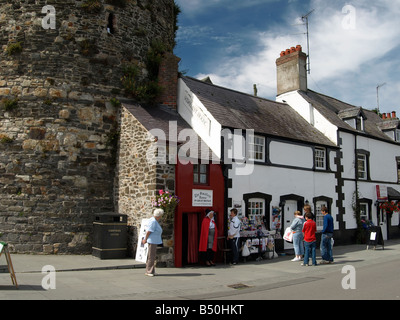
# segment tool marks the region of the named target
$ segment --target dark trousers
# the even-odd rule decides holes
[[[211,249],[207,249],[207,251],[203,252],[205,251],[200,251],[200,259],[205,262],[208,261],[213,261],[214,257],[214,251]]]
[[[239,245],[240,237],[235,237],[237,238],[229,239],[231,249],[232,249],[233,258],[233,262],[236,263],[240,262],[239,261]]]

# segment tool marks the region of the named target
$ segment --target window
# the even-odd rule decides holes
[[[261,224],[265,226],[269,231],[270,227],[270,216],[271,212],[270,212],[272,196],[261,192],[254,192],[252,193],[244,194],[243,198],[245,205],[245,209],[244,213],[247,218],[254,221],[257,226]]]
[[[265,215],[265,201],[264,199],[252,198],[254,199],[249,199],[248,206],[248,218],[251,220],[257,220],[261,217]],[[255,218],[257,217],[258,219]]]
[[[113,13],[110,13],[108,17],[107,26],[107,32],[111,34],[114,34],[115,31],[114,26],[114,17]]]
[[[196,164],[194,165],[193,166],[193,183],[196,184],[208,184],[208,165],[206,164]]]
[[[315,216],[316,222],[317,230],[322,230],[323,228],[323,219],[324,217],[322,213],[321,212],[321,208],[325,206],[326,207],[328,207],[328,203],[325,201],[317,201],[316,204]]]
[[[358,154],[357,157],[357,174],[359,179],[363,180],[367,180],[367,156],[364,154]]]
[[[252,160],[261,161],[265,161],[265,138],[260,136],[252,136],[249,143],[248,148],[249,146],[248,152],[249,158]]]
[[[323,148],[315,148],[315,168],[318,169],[322,170],[326,169],[326,150]]]
[[[395,141],[400,142],[400,130],[398,129],[396,129],[395,132],[396,137]]]
[[[398,178],[397,182],[400,183],[400,158],[398,157],[396,157],[397,169],[397,180]]]
[[[353,118],[345,119],[344,121],[348,124],[353,128],[360,131],[364,131],[364,120],[363,116],[358,116]]]
[[[369,220],[368,205],[367,203],[361,203],[359,204],[360,212],[360,219],[365,221]]]
[[[360,131],[364,131],[364,120],[362,116],[358,116],[357,118],[356,116],[356,129]]]

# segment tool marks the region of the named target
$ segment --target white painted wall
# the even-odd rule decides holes
[[[221,154],[221,141],[220,137],[222,128],[221,124],[217,121],[185,83],[182,79],[179,79],[178,86],[178,95],[177,110],[184,120],[189,123],[194,130],[216,155],[220,160]]]
[[[331,213],[334,218],[335,224],[335,229],[339,228],[336,222],[337,209],[335,205],[337,199],[337,195],[335,191],[336,181],[333,173],[321,172],[316,172],[308,170],[303,170],[269,166],[255,164],[253,173],[250,175],[241,175],[243,176],[234,175],[235,163],[233,163],[233,168],[229,172],[229,176],[232,180],[232,187],[228,193],[228,198],[231,198],[233,203],[241,202],[244,211],[243,195],[248,193],[259,192],[270,194],[272,197],[270,212],[272,213],[272,206],[278,206],[281,196],[292,194],[304,197],[312,206],[312,198],[320,196],[324,196],[332,198],[332,211]]]
[[[293,91],[277,96],[276,101],[285,102],[291,106],[295,110],[307,121],[322,133],[329,139],[337,145],[337,127],[332,124],[309,103],[296,91]]]
[[[312,148],[294,144],[275,141],[270,142],[270,157],[271,163],[276,164],[292,166],[301,167],[310,169],[313,168],[313,160],[314,156]]]

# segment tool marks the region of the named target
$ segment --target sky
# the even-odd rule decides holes
[[[275,62],[281,51],[300,44],[304,52],[309,54],[310,70],[308,77],[308,88],[354,105],[369,109],[377,109],[377,89],[379,85],[379,112],[389,112],[396,111],[400,117],[400,17],[400,0],[356,0],[348,2],[339,0],[175,0],[182,10],[178,22],[177,45],[174,53],[181,58],[179,70],[188,76],[200,79],[210,76],[214,84],[249,94],[253,94],[253,84],[257,84],[258,96],[273,100],[276,98],[276,67]],[[305,20],[301,17],[312,11],[308,17],[309,31],[309,50],[308,52]]]

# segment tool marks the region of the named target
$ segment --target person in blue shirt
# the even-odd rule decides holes
[[[321,240],[320,249],[322,258],[322,262],[319,264],[326,264],[333,263],[333,258],[331,241],[332,241],[334,225],[333,227],[333,219],[331,215],[329,213],[327,208],[322,206],[321,211],[324,217],[323,220],[323,226]]]
[[[155,209],[153,213],[153,217],[151,218],[147,227],[147,231],[145,236],[142,240],[142,244],[148,243],[148,256],[146,264],[146,271],[145,275],[153,277],[152,276],[156,275],[155,271],[156,257],[156,253],[157,245],[162,244],[162,240],[161,236],[163,231],[159,223],[159,219],[160,220],[164,212],[162,209]]]

